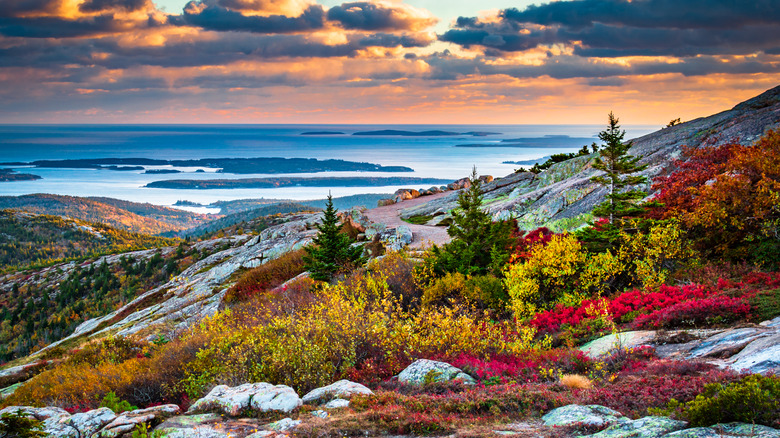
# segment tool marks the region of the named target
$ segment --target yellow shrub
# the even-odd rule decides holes
[[[557,301],[559,297],[568,292],[575,292],[575,285],[586,258],[586,254],[575,237],[569,234],[553,236],[547,245],[537,245],[532,249],[530,258],[524,263],[518,263],[510,266],[505,273],[505,284],[512,302],[513,310],[518,317],[528,317],[539,309]]]
[[[217,383],[234,384],[249,381],[263,381],[289,385],[301,392],[344,378],[347,371],[368,360],[396,374],[413,359],[464,353],[485,357],[501,353],[522,353],[532,348],[533,330],[526,328],[518,329],[510,322],[498,323],[490,322],[484,315],[463,305],[410,313],[403,309],[400,298],[393,294],[380,274],[367,273],[336,285],[325,285],[319,296],[320,301],[301,312],[293,314],[270,314],[263,307],[255,309],[254,316],[243,318],[241,324],[236,324],[237,316],[227,311],[203,321],[198,330],[212,341],[189,366],[185,383],[192,398],[198,396]]]

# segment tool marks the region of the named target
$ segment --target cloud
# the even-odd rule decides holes
[[[165,23],[165,17],[157,11],[150,0],[85,0],[81,2],[74,2],[67,0],[4,0],[0,5],[0,35],[13,37],[36,38],[65,38],[82,37],[125,32],[161,26]]]
[[[111,10],[137,11],[149,8],[149,0],[87,0],[79,5],[79,10],[83,12],[99,12]]]
[[[748,54],[763,50],[772,50],[780,44],[780,11],[776,1],[762,0],[737,4],[730,0],[693,0],[681,2],[676,0],[582,0],[553,2],[520,10],[512,8],[501,11],[494,17],[482,20],[470,17],[459,17],[454,27],[440,36],[441,41],[454,43],[469,48],[476,46],[506,52],[526,51],[535,48],[559,44],[574,47],[575,53],[584,57],[666,56],[692,57],[703,54],[712,55]]]
[[[375,31],[386,30],[422,30],[435,24],[438,20],[427,12],[404,4],[391,4],[383,2],[364,2],[347,3],[332,7],[328,12],[328,19],[338,23],[346,29],[353,29]]]
[[[210,30],[225,31],[243,31],[257,33],[293,33],[323,29],[325,18],[325,13],[322,7],[318,5],[309,6],[298,16],[291,17],[283,15],[246,15],[239,11],[227,8],[214,1],[190,1],[185,7],[182,15],[170,17],[173,24],[195,26]]]

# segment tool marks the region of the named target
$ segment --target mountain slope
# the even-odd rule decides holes
[[[119,229],[148,234],[156,234],[190,228],[200,225],[214,218],[213,216],[200,214],[149,204],[136,203],[108,198],[88,198],[47,194],[33,194],[18,196],[0,196],[0,209],[17,209],[33,213],[63,216],[90,222],[104,223]]]
[[[555,164],[549,169],[538,174],[528,172],[513,174],[484,185],[486,209],[497,219],[516,218],[521,228],[528,230],[543,226],[558,230],[577,228],[591,219],[590,213],[594,206],[603,201],[606,189],[592,182],[591,177],[600,173],[589,164],[596,154],[591,154]],[[732,142],[744,144],[752,144],[770,130],[780,127],[780,90],[779,86],[723,112],[677,125],[634,139],[629,154],[641,157],[640,163],[649,167],[641,173],[651,179],[669,168],[673,159],[680,158],[683,146],[699,148],[716,146]],[[457,192],[434,201],[402,210],[400,217],[427,216],[449,212],[456,207]],[[640,188],[650,193],[650,184]],[[436,216],[433,221],[441,221],[445,216]]]
[[[0,210],[0,271],[10,266],[22,266],[33,263],[41,263],[61,259],[80,258],[100,253],[111,253],[173,245],[176,240],[138,234],[116,229],[106,225],[86,222],[49,215],[40,215],[12,210]]]

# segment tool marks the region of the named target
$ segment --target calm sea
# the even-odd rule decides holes
[[[44,159],[100,158],[107,157],[172,159],[269,157],[335,159],[407,166],[414,169],[414,173],[329,172],[294,176],[411,176],[456,179],[467,176],[475,165],[480,174],[504,176],[519,166],[501,162],[535,159],[556,153],[577,151],[583,144],[590,144],[603,126],[591,125],[282,125],[30,125],[18,126],[0,125],[0,162],[25,162]],[[330,189],[334,197],[362,193],[391,193],[399,186],[346,188],[296,187],[273,189],[177,190],[144,188],[148,182],[169,179],[231,179],[286,175],[242,174],[217,174],[207,168],[205,173],[195,173],[195,169],[182,169],[185,173],[166,175],[145,174],[140,171],[121,171],[86,169],[26,169],[21,166],[12,166],[15,170],[36,174],[44,179],[34,181],[0,182],[0,196],[45,193],[81,196],[103,196],[168,206],[181,199],[208,205],[213,201],[252,198],[316,199],[325,197]],[[384,136],[352,136],[354,132],[388,129],[414,131],[441,130],[455,132],[489,131],[498,134],[476,137],[467,135],[418,137]],[[526,138],[544,139],[550,136],[570,136],[572,141],[555,141],[548,145],[542,140],[532,147],[492,147],[505,139]],[[657,130],[659,126],[626,126],[628,139]],[[344,135],[301,135],[318,131],[340,132]],[[455,147],[461,144],[481,144],[489,147],[471,148]]]

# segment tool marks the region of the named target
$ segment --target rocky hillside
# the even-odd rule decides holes
[[[605,189],[591,182],[590,178],[599,172],[589,165],[596,154],[571,159],[554,165],[549,169],[538,174],[527,172],[513,174],[484,185],[486,207],[497,219],[516,218],[522,229],[529,230],[543,225],[555,230],[576,228],[591,219],[590,211],[603,200]],[[641,173],[651,179],[669,167],[672,159],[680,158],[683,146],[698,148],[715,146],[733,142],[750,145],[768,131],[780,127],[780,90],[779,86],[723,112],[666,128],[632,140],[631,155],[642,157],[639,164],[648,164],[647,169]],[[402,218],[430,217],[429,224],[434,225],[446,219],[448,214],[456,205],[457,193],[453,192],[448,196],[440,198],[435,201],[402,210]],[[643,187],[649,194],[651,187]]]

